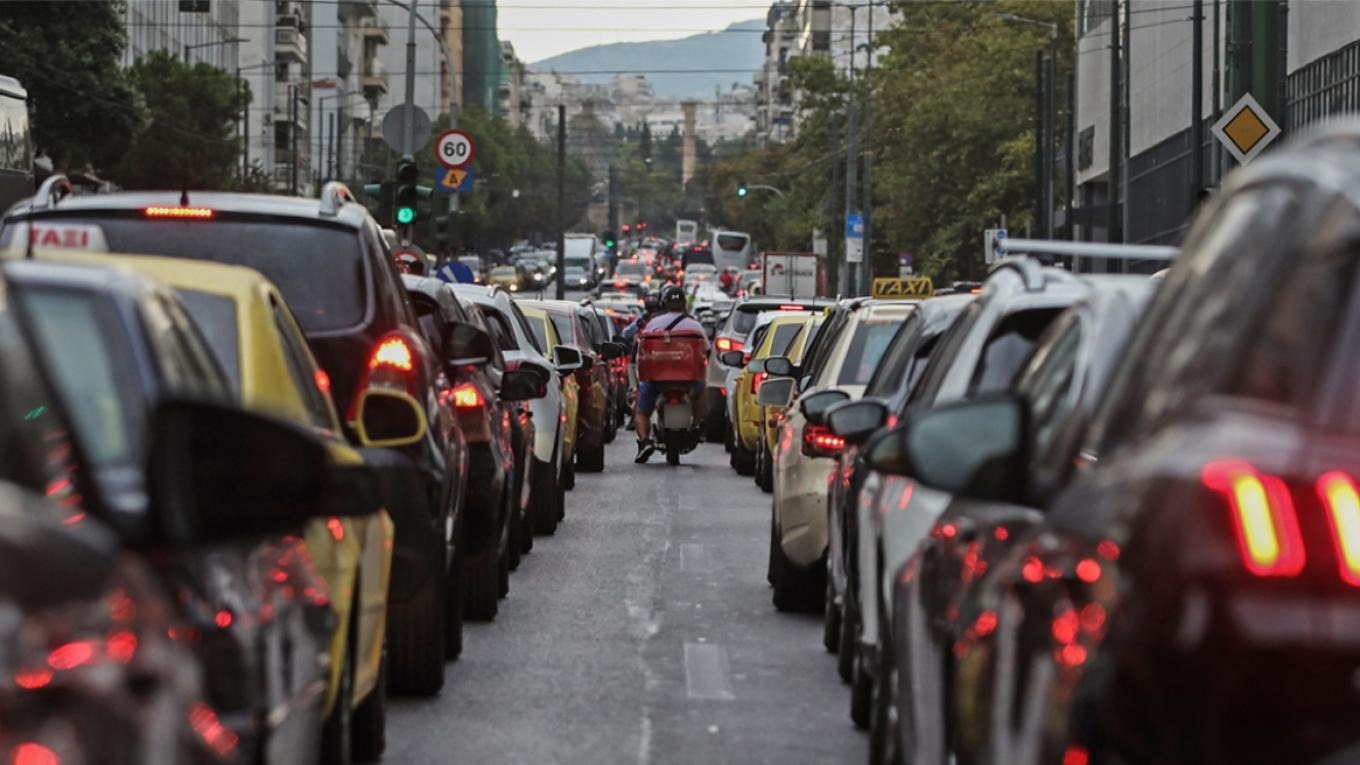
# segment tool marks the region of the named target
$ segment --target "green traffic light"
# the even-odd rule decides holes
[[[737,186],[736,192],[738,197],[741,198],[746,197],[748,193],[748,188],[744,184]]]
[[[397,211],[396,216],[397,222],[401,224],[408,224],[415,220],[415,210],[411,207],[400,207]]]

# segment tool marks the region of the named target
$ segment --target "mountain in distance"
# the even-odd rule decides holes
[[[764,60],[764,45],[759,34],[747,30],[764,30],[764,18],[731,24],[728,28],[742,31],[730,32],[710,32],[674,40],[604,44],[578,49],[530,64],[527,68],[537,71],[555,70],[576,77],[586,83],[609,83],[615,72],[644,74],[651,83],[658,99],[713,98],[715,86],[725,91],[734,83],[749,84]],[[658,70],[692,70],[697,69],[727,71],[673,74],[657,73]],[[610,72],[606,74],[573,74],[583,72]]]

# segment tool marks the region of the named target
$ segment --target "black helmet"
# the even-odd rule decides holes
[[[644,310],[646,312],[654,312],[660,309],[660,299],[658,295],[654,294],[648,294],[643,298]]]
[[[662,290],[660,299],[661,307],[667,311],[684,311],[687,306],[687,299],[683,289],[676,285],[668,285]]]

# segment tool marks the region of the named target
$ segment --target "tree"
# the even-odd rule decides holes
[[[108,167],[126,152],[145,122],[142,102],[120,65],[126,45],[123,2],[62,2],[0,2],[0,65],[6,74],[17,77],[29,92],[35,151],[50,158],[56,171]]]
[[[207,64],[184,64],[169,52],[160,50],[136,61],[129,71],[129,76],[147,105],[148,125],[137,137],[134,145],[110,172],[111,177],[125,187],[137,189],[161,188],[222,189],[234,187],[241,153],[240,139],[235,136],[235,122],[250,98],[249,89],[229,74]]]

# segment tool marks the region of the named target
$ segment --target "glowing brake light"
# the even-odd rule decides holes
[[[318,390],[323,393],[329,393],[331,385],[329,375],[323,370],[317,369],[314,374],[314,382]]]
[[[1338,470],[1323,474],[1317,481],[1317,491],[1323,503],[1332,532],[1341,578],[1349,584],[1360,586],[1360,494],[1353,479],[1348,475]]]
[[[836,435],[824,426],[806,425],[803,435],[804,454],[808,456],[833,456],[843,450],[845,444],[844,439]]]
[[[32,742],[26,742],[18,745],[12,750],[11,761],[14,765],[60,765],[61,761],[58,755],[51,749],[41,744]]]
[[[796,304],[782,304],[779,306],[779,310],[784,311],[800,311],[805,310],[804,306]]]
[[[414,355],[409,345],[401,337],[393,337],[382,341],[375,350],[369,362],[369,369],[375,369],[382,367],[390,367],[407,372],[414,370]]]
[[[453,389],[452,394],[453,400],[456,408],[481,408],[484,404],[484,400],[480,393],[475,386],[470,383],[465,383]]]
[[[1302,570],[1305,562],[1305,553],[1293,502],[1283,481],[1277,477],[1262,474],[1246,463],[1238,460],[1223,460],[1210,463],[1202,470],[1202,480],[1205,486],[1221,494],[1229,502],[1240,551],[1244,564],[1250,572],[1258,576],[1295,576]]]
[[[144,216],[150,218],[202,219],[210,219],[214,217],[215,211],[209,208],[191,207],[149,206],[143,209]]]
[[[732,350],[742,350],[744,346],[742,341],[726,337],[720,337],[716,339],[715,345],[720,352]]]
[[[752,374],[751,393],[753,395],[757,394],[760,384],[767,375],[763,372],[757,372]]]

